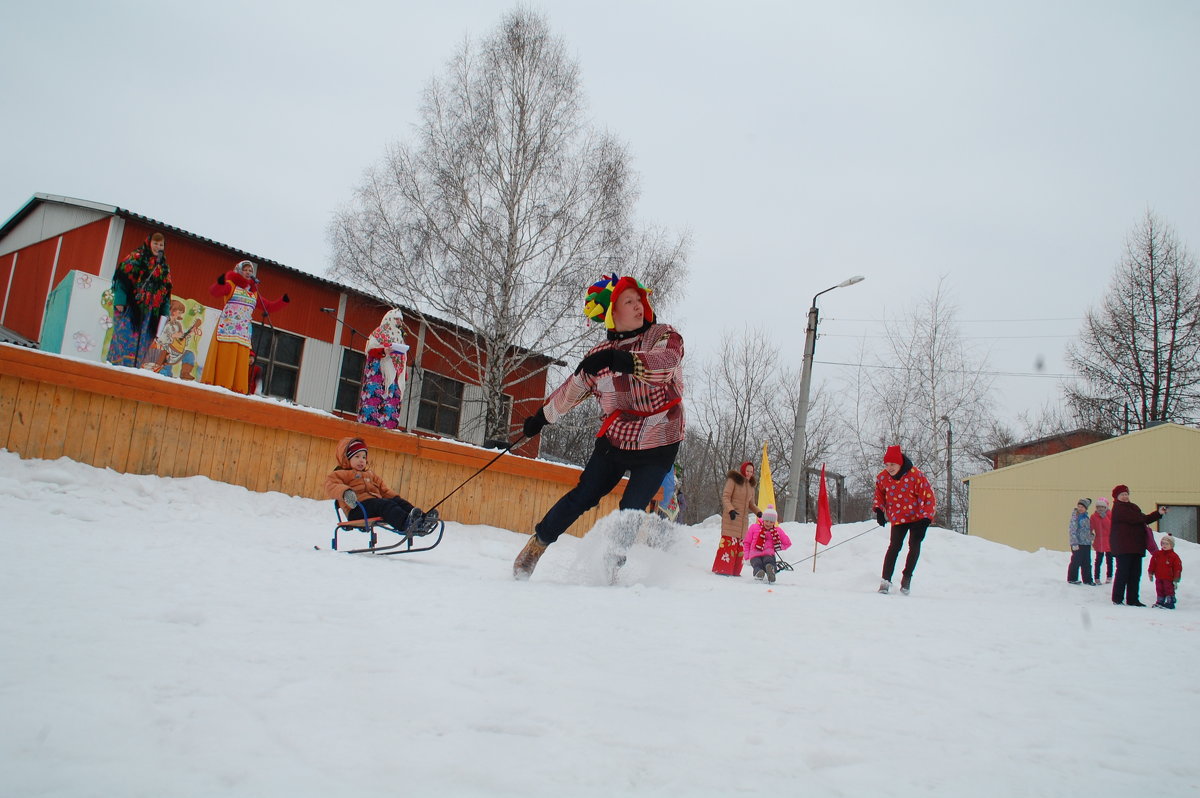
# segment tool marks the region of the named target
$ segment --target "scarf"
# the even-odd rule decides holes
[[[758,551],[763,551],[765,547],[764,542],[769,531],[771,537],[774,551],[780,551],[781,542],[778,533],[778,526],[773,526],[769,528],[762,527],[754,548]]]
[[[144,315],[161,315],[165,305],[171,294],[172,288],[165,254],[155,256],[150,247],[150,241],[148,238],[139,248],[128,255],[118,266],[113,278],[119,281],[125,289],[131,312],[131,319],[139,323]]]

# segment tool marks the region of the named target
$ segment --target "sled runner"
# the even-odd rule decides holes
[[[338,550],[339,534],[343,532],[359,532],[368,534],[368,547],[342,550],[346,553],[369,553],[383,555],[406,554],[432,550],[440,543],[444,532],[445,522],[440,520],[436,509],[423,513],[414,508],[403,530],[397,529],[379,517],[354,520],[347,518],[337,500],[333,502],[337,519],[331,543],[332,549]],[[436,537],[427,545],[414,546],[415,542],[427,543],[424,539],[436,531]],[[381,541],[380,532],[385,533]],[[392,539],[393,534],[398,540]]]

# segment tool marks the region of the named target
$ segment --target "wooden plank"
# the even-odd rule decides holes
[[[215,480],[235,485],[236,463],[234,456],[239,447],[234,439],[235,435],[241,434],[241,423],[225,419],[218,419],[211,442],[214,457],[210,477]]]
[[[307,436],[300,433],[291,432],[286,434],[286,455],[283,473],[283,490],[290,495],[299,496],[307,495],[307,483],[306,479],[308,451]]]
[[[212,416],[206,415],[199,415],[193,429],[192,448],[189,452],[188,467],[191,474],[209,476],[212,464],[213,456],[211,445],[210,427],[216,423],[216,419]]]
[[[324,439],[310,436],[309,441],[308,463],[305,495],[312,498],[324,498],[324,486],[326,477],[333,469],[335,464],[334,453],[334,446]]]
[[[53,460],[63,456],[68,433],[68,426],[70,422],[74,390],[64,386],[53,386],[49,401],[48,411],[45,415],[46,426],[42,457],[49,460]]]
[[[132,473],[145,474],[160,474],[159,458],[163,445],[163,428],[168,408],[164,406],[138,402],[130,437],[130,449],[127,470]]]
[[[0,447],[6,448],[12,451],[19,451],[13,446],[9,445],[9,436],[11,431],[18,393],[21,380],[14,376],[6,374],[0,374]]]
[[[106,396],[88,392],[87,397],[86,410],[81,409],[86,415],[86,419],[79,444],[79,461],[93,466],[97,465],[97,442],[104,419]]]
[[[229,441],[231,449],[229,457],[235,468],[231,481],[251,489],[257,478],[255,472],[263,467],[263,463],[267,458],[272,457],[274,453],[263,445],[264,429],[252,424],[239,424],[231,434]]]
[[[7,447],[11,451],[15,451],[25,458],[29,458],[38,456],[31,453],[29,443],[32,427],[35,422],[36,401],[39,389],[39,383],[26,380],[21,380],[17,390],[12,420]]]
[[[197,418],[195,412],[184,410],[177,410],[178,430],[176,434],[176,446],[177,450],[172,471],[172,476],[179,477],[187,477],[195,474],[188,468],[193,446],[193,433]]]
[[[87,462],[83,456],[83,443],[88,422],[90,418],[90,407],[93,394],[81,390],[71,392],[67,423],[64,432],[64,443],[61,455],[69,458],[78,462]]]
[[[26,456],[34,458],[44,458],[47,442],[51,435],[50,427],[56,386],[48,383],[40,383],[37,388],[36,398],[32,407],[32,416],[29,426],[29,431],[25,448]]]
[[[162,476],[176,477],[176,462],[178,457],[186,457],[186,453],[180,445],[179,436],[182,411],[175,408],[165,408],[165,413],[161,429],[162,444],[159,451],[157,473]]]

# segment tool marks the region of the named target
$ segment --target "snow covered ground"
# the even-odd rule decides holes
[[[1185,569],[1178,611],[1112,606],[1107,589],[1066,585],[1064,552],[1028,553],[942,530],[931,530],[910,597],[875,593],[885,536],[877,529],[783,575],[775,586],[709,574],[720,528],[716,519],[685,529],[670,554],[636,547],[618,586],[596,579],[600,537],[563,539],[548,551],[530,583],[513,582],[510,564],[525,538],[503,529],[450,523],[439,549],[403,558],[329,552],[331,503],[253,492],[201,478],[177,479],[123,475],[64,461],[23,460],[0,449],[0,796],[36,796],[669,796],[1194,796],[1200,793],[1200,758],[1195,754],[1200,688],[1194,674],[1200,649],[1200,555],[1193,544],[1178,544]],[[792,561],[812,553],[812,526],[788,525]],[[872,527],[874,522],[834,527],[834,545]]]

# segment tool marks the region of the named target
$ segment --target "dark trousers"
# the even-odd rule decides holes
[[[346,516],[352,520],[359,520],[364,517],[363,507],[370,518],[380,517],[388,524],[398,530],[404,530],[407,524],[409,515],[414,506],[400,497],[394,497],[389,499],[369,498],[361,500],[358,506],[350,510]]]
[[[905,581],[911,579],[920,555],[921,547],[928,525],[926,520],[900,524],[892,524],[891,531],[890,544],[885,556],[883,565],[882,578],[891,581],[898,555],[907,534],[909,539],[908,552],[902,576]]]
[[[592,454],[575,487],[561,498],[535,527],[538,538],[545,543],[553,543],[584,513],[597,506],[600,500],[614,489],[627,471],[630,478],[619,504],[620,509],[645,509],[661,485],[666,473],[672,468],[679,447],[678,443],[646,450],[624,450],[613,447],[606,437],[597,440]]]
[[[757,555],[752,557],[750,561],[753,571],[765,570],[767,564],[777,565],[777,560],[775,554],[771,554],[767,555]]]
[[[1103,563],[1107,561],[1106,577],[1111,580],[1113,575],[1114,561],[1114,555],[1110,552],[1102,552],[1096,551],[1095,556],[1094,577],[1095,581],[1099,582]]]
[[[1092,583],[1091,572],[1091,545],[1079,545],[1077,550],[1072,551],[1067,577],[1068,582],[1079,582],[1082,574],[1083,582]]]
[[[1116,573],[1112,585],[1112,601],[1118,602],[1123,600],[1127,603],[1139,601],[1139,592],[1142,567],[1143,554],[1116,554]]]

